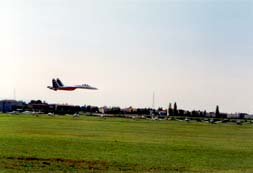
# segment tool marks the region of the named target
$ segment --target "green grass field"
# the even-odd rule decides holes
[[[253,172],[253,124],[246,124],[241,126],[233,124],[212,124],[197,122],[157,121],[145,120],[137,120],[114,118],[86,117],[74,118],[70,116],[61,116],[51,117],[44,115],[37,117],[30,115],[14,115],[0,114],[0,172],[116,172],[156,172],[160,173],[167,172],[217,172],[224,173],[247,172]]]

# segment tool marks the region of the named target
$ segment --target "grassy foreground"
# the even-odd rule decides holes
[[[167,172],[217,172],[224,173],[247,172],[253,172],[253,125],[247,124],[242,126],[231,124],[215,124],[169,121],[133,120],[113,118],[83,117],[79,118],[75,118],[68,116],[63,116],[49,117],[45,115],[37,117],[29,115],[12,115],[0,114],[0,172],[156,172],[160,173]]]

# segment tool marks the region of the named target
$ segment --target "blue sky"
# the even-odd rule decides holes
[[[0,17],[1,21],[0,36],[0,76],[2,80],[0,94],[0,98],[12,98],[15,87],[17,98],[26,100],[39,98],[52,103],[60,103],[123,106],[147,107],[152,105],[152,92],[156,92],[156,104],[165,107],[171,102],[177,101],[179,108],[214,111],[216,104],[220,105],[221,111],[232,112],[253,112],[253,94],[252,87],[253,83],[251,78],[253,61],[252,57],[253,37],[253,1],[213,0],[110,0],[104,1],[98,0],[3,0],[0,3]],[[52,92],[45,87],[50,84],[53,77],[60,77],[65,83],[70,84],[88,83],[98,87],[98,91]]]

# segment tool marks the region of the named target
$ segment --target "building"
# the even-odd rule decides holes
[[[51,112],[50,111],[50,109],[48,108],[50,108],[48,104],[47,103],[35,104],[31,103],[33,104],[29,103],[31,104],[28,104],[29,111],[30,110],[34,112],[47,113]]]
[[[3,113],[15,111],[18,109],[19,109],[23,108],[24,102],[13,100],[1,100],[0,103],[0,112],[4,112]]]
[[[244,118],[247,119],[253,119],[253,115],[251,114],[247,114],[247,116],[246,114]]]
[[[99,110],[100,113],[105,114],[109,112],[109,107],[108,109],[105,105],[104,107],[100,107]]]
[[[81,107],[79,106],[72,105],[62,104],[50,104],[49,107],[51,111],[56,114],[63,114],[61,115],[68,114],[72,114],[79,113],[81,111]]]

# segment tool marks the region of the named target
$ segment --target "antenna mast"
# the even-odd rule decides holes
[[[13,99],[16,100],[16,89],[14,87],[13,94]]]
[[[155,92],[153,92],[152,104],[152,108],[155,109]]]

